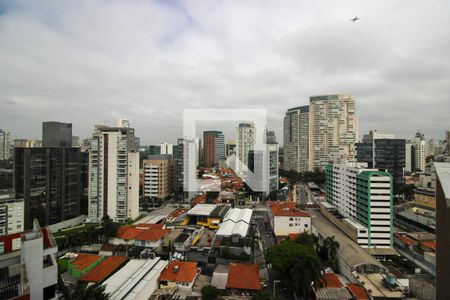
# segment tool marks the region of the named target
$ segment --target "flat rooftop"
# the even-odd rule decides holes
[[[217,205],[215,204],[197,204],[187,212],[187,215],[194,216],[208,216],[216,209]]]

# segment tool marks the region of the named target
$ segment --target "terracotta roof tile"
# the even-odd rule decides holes
[[[102,258],[102,256],[84,253],[79,253],[75,259],[70,264],[74,265],[76,269],[81,271],[85,269],[94,263]]]
[[[431,240],[429,241],[425,241],[421,242],[422,245],[426,247],[431,249],[436,250],[436,242],[435,240]]]
[[[258,266],[255,264],[231,263],[229,266],[228,277],[226,285],[226,288],[242,289],[247,290],[261,290],[260,280],[260,276]]]
[[[302,217],[310,217],[310,215],[306,212],[296,208],[296,206],[294,202],[290,201],[268,201],[267,204],[271,210],[273,215],[275,216]]]
[[[142,232],[135,236],[134,240],[147,241],[157,241],[161,239],[169,233],[170,233],[171,230],[169,229],[151,229],[147,230],[143,230]]]
[[[357,300],[365,300],[369,299],[369,296],[367,292],[363,286],[359,284],[351,283],[350,282],[347,286],[347,287],[356,299]]]
[[[199,270],[197,266],[197,262],[177,261],[172,261],[165,269],[161,274],[159,279],[160,281],[183,282],[192,282],[196,275]]]
[[[83,281],[98,282],[102,282],[114,272],[129,259],[125,256],[109,256],[86,274],[79,279]]]
[[[342,288],[344,287],[342,283],[338,277],[335,273],[325,273],[322,277],[322,282],[324,285],[324,287],[331,288]]]

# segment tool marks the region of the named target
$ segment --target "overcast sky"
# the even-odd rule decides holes
[[[11,131],[14,138],[40,138],[41,122],[50,120],[73,122],[73,134],[88,138],[96,124],[114,124],[117,117],[127,117],[144,144],[176,141],[182,134],[182,112],[184,108],[266,108],[269,113],[269,127],[277,131],[277,137],[281,141],[283,115],[288,108],[307,104],[310,95],[333,93],[350,93],[356,98],[361,134],[372,128],[396,134],[400,137],[411,138],[418,129],[428,136],[442,138],[450,123],[450,1],[397,0],[375,1],[300,1],[244,1],[165,1],[120,1],[74,0],[70,1],[0,0],[0,128]],[[348,20],[356,15],[362,19],[354,24]]]

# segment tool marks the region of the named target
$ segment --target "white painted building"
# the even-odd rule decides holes
[[[1,129],[0,130],[0,160],[6,160],[10,158],[11,151],[10,144],[10,133]]]
[[[424,135],[419,132],[416,135],[414,139],[414,143],[415,167],[415,171],[420,171],[425,172],[426,161],[427,151],[427,146],[426,141]]]
[[[349,219],[348,224],[357,230],[358,234],[358,244],[365,248],[391,248],[392,246],[392,177],[389,173],[367,168],[367,163],[344,163],[329,164],[326,169],[326,180],[327,202],[335,207],[338,212],[345,218]],[[362,229],[361,225],[365,227],[366,231]]]
[[[295,203],[291,201],[267,201],[269,219],[274,232],[276,236],[284,237],[290,234],[297,234],[306,232],[310,232],[311,228],[311,216],[306,212],[296,208]]]
[[[134,129],[129,127],[128,121],[121,119],[119,125],[128,127],[119,127],[97,126],[93,136],[90,141],[89,158],[89,182],[88,197],[89,201],[87,222],[98,222],[106,215],[116,222],[124,222],[127,218],[136,219],[139,215],[139,151],[136,147],[134,139]]]
[[[248,157],[249,151],[254,149],[254,147],[256,140],[256,131],[253,123],[240,123],[237,129],[237,138],[236,151],[236,155],[241,162],[246,166],[248,166]]]
[[[24,231],[24,203],[23,199],[16,199],[15,196],[14,190],[10,189],[4,189],[0,191],[0,236],[7,235]]]

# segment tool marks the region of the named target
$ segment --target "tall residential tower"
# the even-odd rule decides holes
[[[289,170],[293,170],[299,172],[310,171],[309,158],[309,106],[300,106],[288,110],[284,118],[284,169]]]

